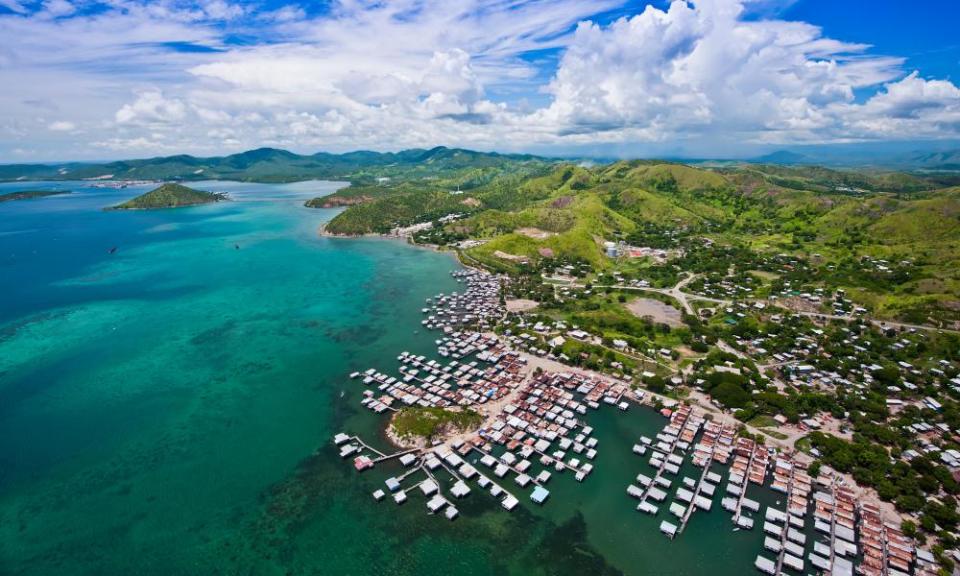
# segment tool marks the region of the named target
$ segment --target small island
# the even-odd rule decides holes
[[[228,199],[227,195],[223,193],[200,191],[175,183],[166,183],[155,189],[121,204],[107,208],[107,210],[141,210],[162,209],[201,205],[223,201]]]
[[[70,190],[27,190],[25,191],[18,191],[0,194],[0,203],[10,201],[36,199],[56,195],[69,194]]]
[[[436,407],[406,407],[396,412],[386,432],[389,439],[396,445],[409,448],[427,446],[431,441],[447,439],[455,434],[474,429],[482,423],[483,417],[471,409],[447,410]]]

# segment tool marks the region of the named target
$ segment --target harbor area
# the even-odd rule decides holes
[[[665,407],[662,399],[610,378],[552,363],[513,349],[488,330],[502,310],[496,300],[496,279],[472,271],[461,278],[467,285],[466,295],[441,294],[427,302],[425,326],[438,333],[435,356],[402,351],[395,357],[396,371],[371,368],[349,374],[350,386],[360,388],[361,407],[384,420],[384,437],[366,438],[343,431],[331,440],[340,457],[364,478],[376,477],[369,494],[380,506],[422,509],[423,514],[454,523],[479,500],[483,509],[507,514],[530,513],[547,516],[579,514],[582,507],[604,508],[622,532],[643,534],[645,543],[658,537],[684,549],[718,540],[746,561],[745,571],[776,575],[819,574],[889,576],[933,574],[930,563],[917,555],[912,542],[892,522],[883,520],[876,503],[859,500],[840,477],[823,470],[812,476],[807,456],[770,448],[742,434],[735,423],[679,401]],[[424,435],[415,438],[397,430],[396,419],[412,411],[447,415]]]

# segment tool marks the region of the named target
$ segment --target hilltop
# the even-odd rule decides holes
[[[138,210],[161,209],[200,205],[222,201],[227,199],[226,194],[200,191],[175,183],[166,183],[155,189],[121,204],[107,208],[111,210]]]

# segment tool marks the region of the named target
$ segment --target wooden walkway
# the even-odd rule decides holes
[[[693,497],[686,510],[676,534],[682,533],[696,507],[696,501],[700,494],[704,483],[709,473],[711,466],[714,462],[713,457],[716,451],[719,439],[711,447],[707,459],[700,477],[693,493]],[[718,439],[723,431],[722,427],[718,435]]]
[[[743,477],[741,487],[741,491],[739,495],[733,519],[734,523],[738,524],[742,514],[743,502],[746,496],[747,488],[749,484],[749,473],[752,467],[752,466],[756,451],[755,445],[751,450],[745,474]]]

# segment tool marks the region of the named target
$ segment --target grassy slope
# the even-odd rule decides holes
[[[320,207],[332,200],[361,198],[365,201],[339,214],[327,224],[327,231],[338,234],[362,234],[371,232],[384,233],[398,226],[406,226],[454,212],[471,212],[481,204],[491,207],[498,205],[496,198],[510,198],[517,189],[527,185],[549,169],[550,164],[539,160],[505,158],[497,165],[488,165],[486,157],[476,165],[470,165],[465,158],[445,159],[443,164],[433,163],[428,176],[423,176],[424,167],[415,166],[384,182],[357,181],[329,196],[308,201],[307,207]],[[488,202],[480,202],[480,197],[492,199]],[[450,194],[459,187],[461,194]]]
[[[383,207],[401,220],[441,216],[443,211],[470,213],[467,218],[446,226],[446,231],[487,241],[484,245],[468,250],[471,257],[502,270],[518,270],[521,264],[494,255],[499,252],[538,260],[542,248],[550,248],[556,256],[586,261],[602,269],[610,264],[603,254],[602,241],[622,238],[638,227],[651,224],[666,228],[685,228],[726,242],[739,243],[770,253],[821,254],[828,263],[857,262],[863,256],[915,263],[910,277],[878,292],[861,276],[837,273],[832,282],[847,288],[882,314],[897,315],[934,306],[960,306],[960,221],[960,188],[931,190],[937,183],[901,173],[848,172],[809,167],[744,166],[713,171],[678,164],[643,161],[623,161],[590,169],[564,163],[538,175],[501,175],[455,199],[472,198],[478,205],[468,209],[440,193],[404,192],[377,201],[379,207],[351,207],[337,218],[356,222],[351,231],[382,230]],[[530,227],[549,233],[547,238],[530,238],[519,230]],[[428,187],[436,181],[416,185]]]
[[[885,195],[846,205],[825,215],[817,221],[822,240],[852,244],[844,249],[853,257],[868,256],[885,259],[891,262],[908,261],[913,263],[911,279],[896,286],[894,290],[881,294],[857,293],[860,297],[869,302],[882,313],[900,315],[910,310],[923,311],[939,306],[956,307],[960,302],[960,197],[960,187],[925,193],[908,199]],[[916,321],[923,318],[918,311]],[[826,250],[834,249],[827,244]]]
[[[632,220],[609,208],[601,196],[594,192],[595,181],[591,173],[581,168],[566,166],[558,169],[552,174],[539,179],[520,191],[520,195],[530,199],[537,199],[523,209],[513,212],[498,210],[488,210],[455,225],[456,229],[474,236],[489,238],[489,242],[470,251],[470,256],[496,266],[504,263],[493,254],[498,251],[513,255],[539,258],[539,248],[549,248],[556,254],[579,260],[583,260],[601,268],[605,263],[602,254],[602,241],[616,238],[632,231],[637,226]],[[531,238],[515,231],[521,228],[534,228],[550,233],[549,237],[542,239]],[[486,198],[480,198],[486,205]]]

